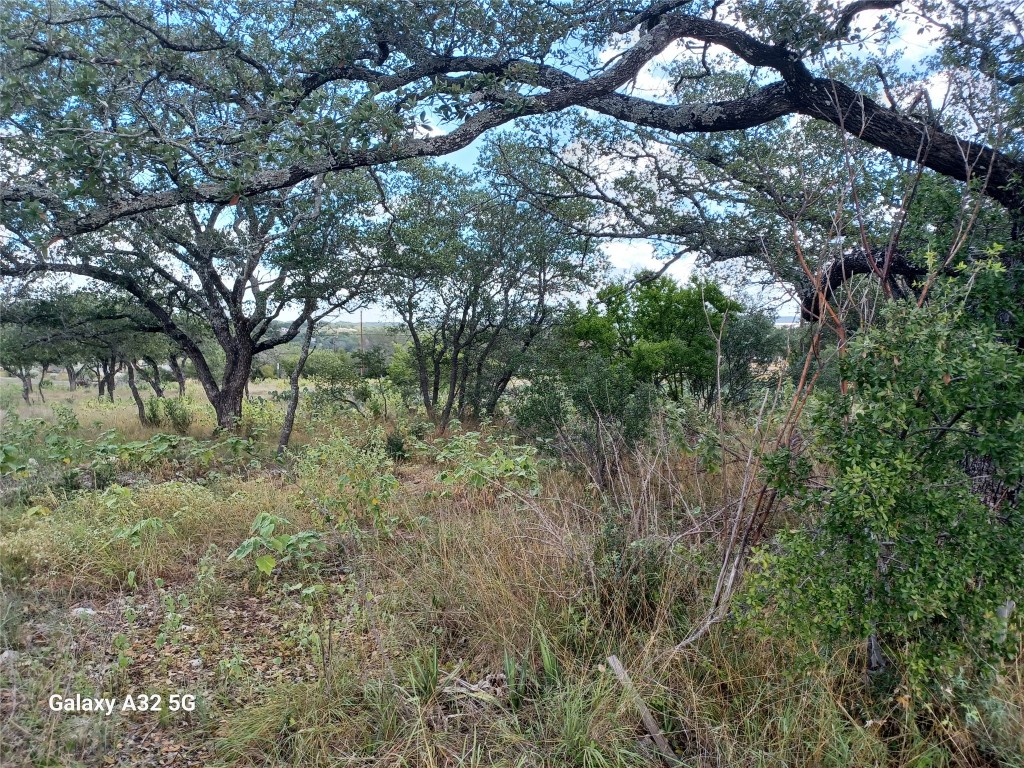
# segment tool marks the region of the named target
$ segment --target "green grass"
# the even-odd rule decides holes
[[[369,438],[363,420],[322,425],[306,414],[303,434],[331,434],[282,466],[272,461],[272,441],[260,443],[251,457],[182,477],[190,468],[144,465],[131,488],[45,488],[0,510],[0,649],[17,651],[17,663],[0,669],[0,689],[15,691],[0,720],[3,765],[103,765],[104,758],[124,757],[128,736],[163,739],[207,765],[579,766],[584,768],[659,765],[634,702],[604,662],[614,652],[622,661],[683,766],[927,766],[1024,765],[1024,682],[1019,661],[1010,661],[973,705],[908,713],[898,698],[880,697],[864,683],[860,648],[825,653],[724,622],[679,655],[667,654],[704,612],[716,578],[722,516],[695,517],[697,507],[713,511],[739,484],[733,476],[705,473],[692,457],[665,453],[656,488],[624,476],[609,500],[571,472],[542,464],[525,483],[505,447],[490,465],[491,441],[465,437],[437,463],[428,444],[420,443],[396,466],[366,443],[387,438],[385,424]],[[195,713],[100,720],[51,715],[42,704],[49,692],[173,692],[177,688],[200,697]],[[268,577],[248,559],[227,560],[262,511],[291,521],[286,533],[318,531],[326,547],[294,563],[277,563]],[[84,606],[97,613],[80,617],[71,612]],[[690,537],[672,537],[701,521]]]

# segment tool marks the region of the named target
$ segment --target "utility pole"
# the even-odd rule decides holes
[[[360,361],[360,365],[359,372],[360,378],[364,378],[364,344],[363,321],[363,313],[360,309],[359,322],[359,339]]]

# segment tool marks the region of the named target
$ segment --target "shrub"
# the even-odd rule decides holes
[[[611,468],[623,455],[648,438],[660,402],[653,384],[637,380],[625,365],[603,358],[595,353],[577,359],[578,365],[558,376],[539,376],[520,396],[512,411],[517,426],[570,464],[587,468],[593,480],[606,485],[612,472]]]
[[[387,433],[385,441],[385,451],[389,458],[396,460],[403,459],[407,457],[404,438],[400,431],[394,430]]]
[[[241,432],[248,437],[258,439],[279,426],[281,419],[281,411],[274,403],[261,397],[246,399],[242,405],[242,418],[239,425]]]
[[[984,264],[962,278],[937,285],[927,305],[899,301],[884,309],[880,322],[851,341],[839,367],[848,391],[821,396],[813,417],[817,439],[816,455],[832,474],[828,481],[810,478],[811,465],[783,449],[767,461],[775,488],[790,498],[807,526],[779,535],[776,546],[759,551],[747,596],[750,607],[774,605],[777,624],[807,640],[832,645],[873,637],[917,693],[948,695],[953,681],[967,681],[1016,648],[1020,614],[1009,615],[1024,586],[1024,554],[1017,492],[1024,470],[1024,358],[1016,345],[1021,328],[1007,326],[1003,310],[1012,302],[996,264]],[[982,467],[987,481],[970,467]]]
[[[349,355],[343,351],[314,350],[309,353],[303,371],[303,375],[314,380],[318,386],[335,387],[347,387],[352,385],[358,378],[356,369]]]
[[[191,402],[186,398],[178,398],[176,399],[163,399],[163,405],[164,411],[171,427],[179,434],[184,435],[188,433],[194,418],[193,412],[191,408]]]
[[[473,489],[481,489],[492,485],[500,487],[516,484],[526,485],[534,493],[539,492],[539,478],[536,457],[537,449],[530,445],[517,445],[512,439],[485,435],[479,432],[465,432],[437,442],[436,462],[446,467],[438,476],[438,481],[450,487],[462,486]]]
[[[56,423],[56,427],[59,432],[66,433],[74,432],[80,428],[80,423],[73,409],[66,405],[55,404],[52,408]]]
[[[305,531],[292,534],[280,533],[279,528],[292,525],[287,519],[262,511],[255,519],[250,529],[250,537],[241,543],[229,556],[228,560],[240,560],[256,553],[254,563],[257,569],[266,576],[270,575],[277,564],[294,565],[301,569],[308,567],[310,559],[314,553],[323,551],[325,546],[319,533],[312,531]]]
[[[0,410],[7,411],[12,411],[17,408],[17,404],[21,398],[20,389],[9,386],[4,386],[0,388]]]
[[[346,525],[361,521],[367,514],[376,528],[388,532],[393,521],[387,513],[388,504],[399,483],[391,472],[392,462],[385,450],[382,429],[372,434],[368,445],[361,449],[341,433],[335,433],[322,442],[309,446],[300,456],[295,465],[300,493],[300,503],[328,522]]]
[[[161,426],[164,420],[161,403],[162,399],[154,397],[150,397],[145,404],[145,409],[146,419],[149,424],[153,426]]]

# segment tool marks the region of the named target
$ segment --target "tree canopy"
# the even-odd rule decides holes
[[[568,323],[572,337],[607,358],[622,360],[636,379],[651,383],[676,400],[687,394],[708,405],[719,392],[727,399],[740,402],[746,396],[752,379],[760,370],[780,357],[782,350],[772,337],[770,320],[758,323],[759,316],[724,294],[719,285],[696,280],[683,287],[670,278],[640,274],[635,286],[619,283],[603,289],[585,311],[570,316]]]
[[[837,126],[852,137],[953,179],[968,181],[1009,209],[1022,208],[1020,141],[1021,24],[1009,5],[987,1],[963,5],[933,1],[861,0],[846,4],[793,0],[767,8],[758,2],[559,2],[507,0],[490,4],[375,0],[341,4],[297,0],[285,10],[273,3],[92,0],[86,3],[19,0],[9,4],[0,31],[4,44],[0,98],[3,223],[38,262],[47,245],[125,218],[187,204],[221,204],[284,189],[326,173],[455,151],[489,130],[527,115],[548,114],[575,107],[676,136],[743,130],[797,115]],[[920,75],[889,86],[895,74],[888,58],[902,27],[926,27],[938,40],[939,54]],[[675,87],[656,99],[635,95],[629,87],[666,58]],[[926,105],[928,74],[946,77],[960,107],[940,115]],[[874,78],[855,70],[874,64]]]
[[[499,178],[482,172],[478,179],[442,166],[415,163],[391,178],[387,210],[390,217],[384,257],[390,268],[382,290],[383,303],[399,317],[410,336],[420,398],[428,414],[444,426],[454,415],[493,415],[512,378],[523,368],[526,356],[541,335],[550,329],[572,296],[580,294],[600,276],[604,260],[588,238],[577,234],[563,222],[587,216],[587,206],[567,203],[558,219],[530,209],[523,201],[502,191]]]

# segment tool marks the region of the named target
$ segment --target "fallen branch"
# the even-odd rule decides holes
[[[678,759],[650,711],[640,696],[627,672],[617,656],[613,655],[606,658],[609,666],[627,693],[633,700],[640,713],[645,728],[652,739],[666,765],[673,767],[679,765]]]

